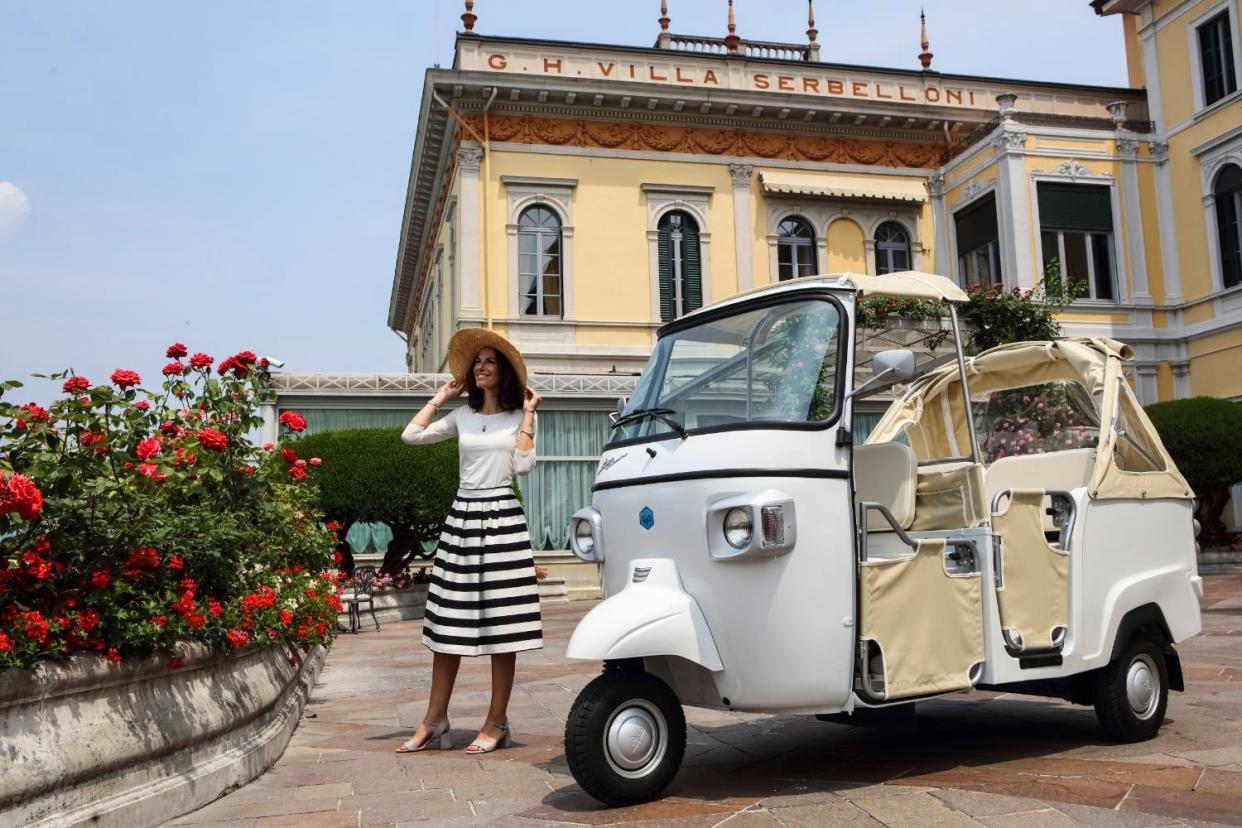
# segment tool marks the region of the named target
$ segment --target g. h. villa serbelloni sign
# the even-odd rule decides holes
[[[477,51],[463,50],[460,69],[565,78],[656,84],[704,89],[737,90],[804,95],[828,98],[983,109],[994,109],[996,90],[978,86],[943,86],[936,77],[895,78],[874,72],[757,64],[739,60],[726,65],[722,60],[698,60],[678,53],[666,60],[630,53],[587,52],[580,53],[554,52],[488,44]]]

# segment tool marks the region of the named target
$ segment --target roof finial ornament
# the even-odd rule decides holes
[[[477,20],[477,16],[473,12],[474,0],[465,0],[465,11],[461,16],[466,33],[472,32],[474,25]]]
[[[806,33],[808,38],[808,45],[806,59],[809,61],[819,61],[820,45],[817,41],[818,32],[815,21],[813,6],[813,0],[808,0],[808,29]]]
[[[725,39],[726,50],[730,54],[738,54],[740,39],[736,33],[736,24],[734,10],[733,0],[728,0],[728,33]]]
[[[930,71],[933,54],[929,50],[929,41],[927,33],[925,13],[921,7],[920,11],[921,29],[921,46],[922,50],[918,56],[924,71]]]
[[[670,19],[668,15],[668,11],[667,0],[661,0],[661,16],[658,20],[662,32],[668,32],[669,28]]]

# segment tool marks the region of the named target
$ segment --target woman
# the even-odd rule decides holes
[[[459,437],[459,488],[437,548],[423,625],[423,643],[434,652],[432,682],[426,715],[412,737],[397,748],[398,753],[416,752],[434,744],[445,750],[452,746],[448,707],[461,656],[491,655],[492,697],[485,724],[466,752],[482,754],[509,745],[513,732],[506,715],[519,651],[543,647],[537,583],[527,527],[512,487],[513,474],[527,474],[535,464],[535,412],[542,398],[526,385],[526,369],[520,353],[505,338],[483,328],[460,330],[449,343],[448,364],[454,378],[442,386],[405,429],[401,439],[408,444],[426,444]],[[444,404],[460,396],[464,389],[469,402],[432,424],[432,419]]]

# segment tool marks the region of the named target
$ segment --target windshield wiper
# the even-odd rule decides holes
[[[634,411],[616,420],[611,427],[614,429],[628,423],[649,417],[653,417],[660,420],[674,430],[682,440],[688,437],[687,429],[670,415],[677,413],[674,409],[664,408],[648,408]]]

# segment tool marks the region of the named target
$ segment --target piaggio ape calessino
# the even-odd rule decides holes
[[[1127,742],[1152,738],[1164,719],[1169,690],[1184,688],[1175,645],[1200,630],[1192,494],[1122,375],[1131,349],[1110,339],[1076,339],[1015,343],[965,357],[955,308],[967,295],[944,276],[907,273],[807,277],[739,295],[666,324],[601,457],[591,505],[572,516],[569,541],[577,556],[597,563],[605,599],[580,621],[567,648],[570,658],[603,661],[604,671],[579,694],[566,723],[565,750],[574,777],[587,793],[614,806],[654,798],[672,781],[685,753],[684,705],[753,712],[843,715],[979,688],[1059,697],[1094,707],[1107,735]],[[864,295],[941,301],[951,322],[955,357],[918,375],[911,349],[882,350],[860,365],[855,303]],[[859,447],[850,436],[858,399],[903,382],[906,386]]]

